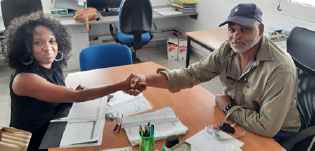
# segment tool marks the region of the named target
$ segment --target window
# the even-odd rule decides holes
[[[315,0],[289,0],[289,2],[294,3],[296,3],[309,6],[315,7]]]

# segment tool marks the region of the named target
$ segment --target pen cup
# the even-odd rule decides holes
[[[140,135],[140,132],[139,135],[139,151],[153,151],[154,149],[154,134],[149,136],[144,136]]]

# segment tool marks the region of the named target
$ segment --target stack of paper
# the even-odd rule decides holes
[[[64,132],[60,143],[60,147],[91,146],[96,146],[102,144],[102,138],[105,121],[105,116],[103,107],[105,102],[100,99],[95,99],[95,100],[78,103],[73,103],[72,107],[67,117],[59,119],[53,120],[50,122],[62,122],[66,121],[67,123],[66,127]]]
[[[185,13],[192,12],[196,12],[196,8],[195,4],[186,6],[183,6],[176,3],[172,3],[171,5],[175,10]]]
[[[217,151],[241,151],[240,147],[242,147],[244,143],[222,131],[219,131],[218,133],[222,138],[223,136],[224,140],[219,140],[213,135],[214,133],[214,131],[212,127],[210,126],[205,127],[205,128],[186,140],[186,142],[187,142],[191,144],[191,150],[206,151],[212,150]]]
[[[173,135],[178,135],[185,134],[188,129],[185,125],[182,124],[176,116],[174,112],[171,108],[167,107],[153,112],[139,115],[127,117],[123,119],[122,123],[124,124],[122,125],[125,130],[129,140],[132,146],[137,145],[139,142],[139,134],[138,136],[139,125],[145,125],[149,122],[154,125],[154,140],[157,140],[165,138],[168,136]]]
[[[166,7],[162,8],[158,8],[154,9],[155,12],[164,16],[166,16],[179,15],[183,13],[178,11],[177,11],[174,9],[170,7]]]
[[[112,95],[110,99],[111,100],[108,100],[108,96],[101,98],[103,102],[108,102],[106,103],[105,104],[105,113],[111,113],[116,116],[117,115],[121,115],[122,113],[124,117],[135,114],[147,111],[148,110],[152,109],[152,107],[151,105],[146,99],[143,95],[142,93],[137,96],[132,96],[128,94],[123,93],[122,91],[118,91],[118,92],[111,94]]]
[[[175,3],[176,3],[183,6],[192,5],[197,3],[197,1],[195,0],[173,0],[174,2]]]
[[[174,3],[171,4],[173,8],[174,8],[179,11],[184,13],[189,12],[196,12],[196,7],[197,1],[193,0],[173,0]]]
[[[104,151],[132,151],[132,148],[130,147],[126,147],[122,148],[109,149],[101,150]]]

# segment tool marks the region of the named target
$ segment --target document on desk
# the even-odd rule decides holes
[[[104,151],[132,151],[132,148],[130,147],[126,147],[122,148],[109,149],[101,150]]]
[[[67,124],[60,143],[60,147],[69,147],[92,146],[96,146],[101,144],[102,140],[103,130],[105,122],[105,116],[103,107],[105,102],[99,98],[94,100],[78,103],[74,103],[67,117],[59,119],[53,120],[51,122],[67,121]]]
[[[158,8],[154,9],[155,12],[161,15],[165,16],[180,15],[182,14],[182,12],[176,11],[174,8],[170,7],[166,7],[162,8]]]
[[[128,94],[123,93],[122,91],[118,91],[118,92],[113,93],[110,99],[111,100],[108,100],[108,96],[102,98],[103,102],[108,102],[106,103],[105,104],[105,113],[113,113],[113,115],[119,115],[123,114],[125,118],[126,117],[135,114],[147,111],[152,109],[152,106],[148,101],[143,95],[142,93],[137,96],[132,96]]]
[[[185,141],[191,144],[191,150],[206,151],[212,150],[225,151],[241,151],[241,147],[245,144],[244,143],[235,138],[231,138],[233,137],[224,132],[220,131],[219,134],[221,136],[224,138],[230,138],[232,139],[222,140],[217,140],[214,135],[210,134],[205,128],[189,138]]]
[[[188,129],[185,125],[184,126],[176,116],[174,112],[170,107],[167,107],[153,112],[139,115],[131,116],[122,119],[122,126],[125,130],[129,140],[132,146],[134,146],[138,144],[139,140],[138,132],[139,128],[139,125],[145,125],[149,122],[154,125],[154,140],[157,140],[165,138],[170,135],[178,135],[185,134]]]

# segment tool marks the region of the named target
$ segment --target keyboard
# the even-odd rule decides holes
[[[105,17],[106,16],[118,16],[118,11],[100,11],[101,15]]]

